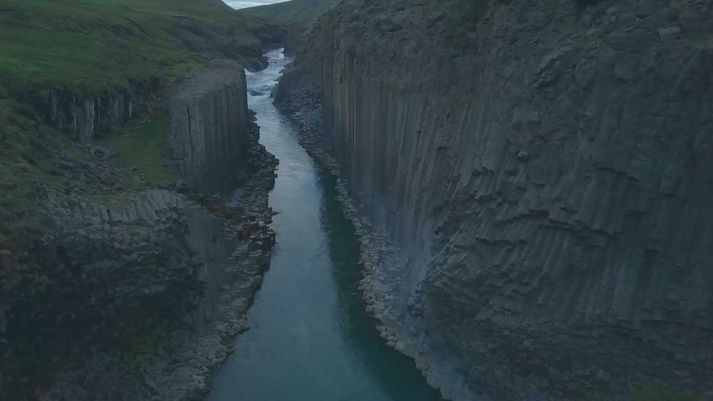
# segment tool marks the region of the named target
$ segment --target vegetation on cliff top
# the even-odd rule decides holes
[[[7,155],[0,162],[0,171],[5,178],[1,186],[14,185],[5,191],[6,198],[21,197],[15,190],[37,184],[63,186],[55,179],[40,180],[47,171],[58,168],[43,164],[61,161],[45,157],[38,163],[31,163],[21,157],[32,158],[33,143],[52,144],[53,156],[61,155],[62,149],[72,149],[71,156],[80,159],[94,158],[88,148],[79,146],[41,124],[39,114],[28,105],[45,90],[59,88],[77,96],[105,94],[117,90],[124,91],[158,83],[162,89],[212,56],[260,57],[260,45],[255,33],[266,26],[254,17],[237,14],[220,0],[3,0],[0,5],[0,99],[3,109],[2,139],[6,142]],[[162,160],[161,143],[169,116],[164,115],[143,115],[140,122],[134,122],[114,138],[107,139],[102,143],[118,152],[121,164],[139,173],[134,178],[144,178],[150,184],[168,184],[172,177]],[[31,177],[15,184],[14,177]],[[121,187],[128,190],[136,186],[127,184]]]
[[[250,30],[260,25],[252,19],[239,15],[217,0],[195,1],[183,0],[6,0],[0,6],[0,85],[13,93],[56,86],[66,87],[78,92],[94,92],[116,87],[126,87],[129,83],[160,77],[177,77],[197,65],[198,59],[190,42],[192,36],[200,36],[206,28],[200,24],[223,26],[237,39],[252,40]],[[196,21],[195,32],[188,32],[180,26],[188,19]]]
[[[162,108],[144,119],[132,123],[122,134],[109,136],[99,141],[100,144],[105,145],[118,153],[120,165],[134,170],[140,175],[134,178],[133,186],[140,186],[145,182],[153,185],[166,186],[175,184],[175,176],[164,162],[162,145],[165,138],[165,133],[169,130],[170,116],[167,110]]]

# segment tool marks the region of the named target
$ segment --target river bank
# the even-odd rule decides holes
[[[359,265],[360,249],[354,226],[345,216],[338,200],[338,184],[328,172],[320,167],[299,143],[298,128],[274,104],[271,95],[283,68],[290,62],[280,51],[269,52],[270,68],[248,76],[251,109],[255,110],[261,130],[261,141],[280,161],[275,188],[270,196],[270,205],[277,213],[272,226],[276,234],[276,246],[271,258],[271,266],[250,312],[251,330],[235,339],[236,351],[215,376],[209,401],[233,400],[237,397],[265,401],[332,399],[386,401],[434,401],[440,399],[418,373],[412,361],[390,348],[380,336],[366,310],[359,287],[361,272]]]
[[[290,77],[282,87],[278,86],[277,99],[274,104],[298,126],[298,139],[300,144],[310,155],[335,181],[336,197],[345,216],[353,226],[359,245],[359,267],[360,271],[359,286],[360,295],[366,304],[366,311],[372,317],[379,334],[389,346],[416,362],[416,366],[431,386],[444,394],[446,399],[450,399],[464,391],[461,383],[450,382],[446,371],[439,371],[423,357],[418,346],[419,338],[408,324],[413,322],[395,314],[388,301],[393,298],[397,291],[390,282],[391,278],[389,271],[397,268],[401,263],[389,239],[382,233],[377,232],[362,212],[357,201],[352,197],[341,174],[339,164],[331,154],[329,147],[321,133],[321,106],[318,91],[314,85],[304,85],[304,79],[296,78],[300,85],[296,88],[291,86],[295,77]],[[298,70],[295,74],[302,75],[310,71]]]

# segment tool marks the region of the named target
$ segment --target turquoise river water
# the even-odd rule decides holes
[[[280,161],[275,187],[270,196],[270,205],[277,213],[273,222],[277,243],[272,255],[270,268],[250,312],[251,329],[236,339],[236,351],[217,373],[212,384],[209,401],[435,401],[440,399],[436,391],[429,387],[411,360],[387,346],[376,330],[373,322],[367,315],[359,290],[358,244],[351,223],[343,216],[336,198],[333,179],[318,168],[298,142],[295,126],[273,106],[270,93],[283,69],[289,62],[280,49],[268,53],[269,67],[257,73],[248,73],[249,105],[256,112],[261,131],[261,141]]]

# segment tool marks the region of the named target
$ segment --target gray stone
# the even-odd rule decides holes
[[[248,149],[250,145],[249,119],[244,69],[240,64],[224,60],[214,61],[205,69],[187,78],[172,95],[170,103],[171,123],[168,141],[171,162],[190,188],[207,191],[220,189],[221,185],[231,182],[235,169],[246,162]]]
[[[344,207],[353,219],[362,242],[365,296],[389,343],[415,358],[431,382],[454,400],[493,399],[581,400],[595,395],[616,400],[627,399],[633,386],[662,382],[678,391],[710,392],[713,373],[713,292],[713,255],[710,240],[713,230],[713,184],[710,133],[713,126],[710,49],[703,49],[713,12],[708,1],[622,1],[587,7],[589,25],[582,23],[571,2],[492,2],[471,27],[476,34],[450,37],[428,22],[441,13],[460,15],[459,1],[428,2],[405,0],[396,4],[355,0],[328,13],[298,55],[298,64],[281,82],[277,100],[304,128],[302,141],[320,161],[342,177]],[[349,11],[361,8],[385,16],[403,29],[385,34],[373,22]],[[671,29],[672,16],[679,16],[682,32]],[[450,26],[470,22],[447,18]]]

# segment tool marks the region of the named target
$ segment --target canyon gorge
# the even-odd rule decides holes
[[[690,401],[713,400],[713,4],[711,0],[539,0],[524,2],[476,0],[296,0],[235,11],[217,0],[95,0],[59,2],[4,0],[0,14],[0,152],[0,399],[56,401],[145,400],[278,401],[282,400],[465,401],[554,400]]]

